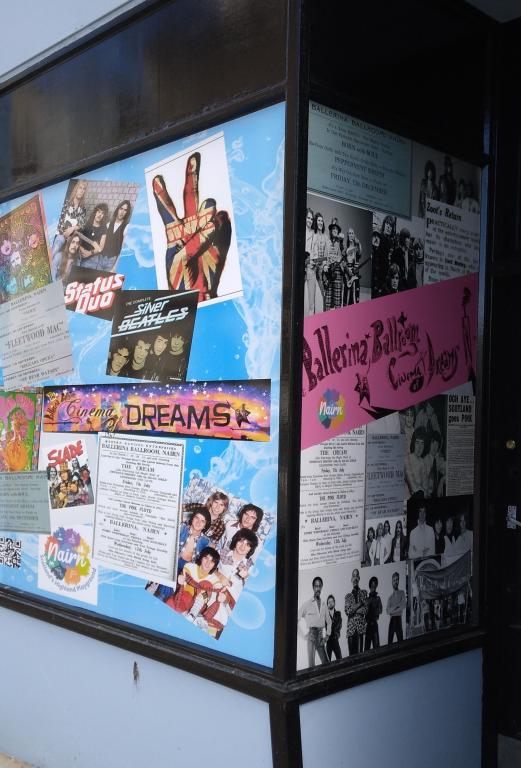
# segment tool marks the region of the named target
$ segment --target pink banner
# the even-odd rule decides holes
[[[469,275],[351,306],[307,317],[304,322],[302,432],[302,449],[315,445],[396,411],[475,379],[478,284],[478,274]]]

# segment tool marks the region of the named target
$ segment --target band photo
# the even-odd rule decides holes
[[[404,435],[405,445],[404,477],[405,481],[405,499],[418,495],[424,498],[438,498],[446,495],[447,464],[446,459],[447,435],[447,397],[440,395],[406,409],[400,413],[401,429]]]
[[[268,535],[273,521],[271,515],[255,503],[241,499],[214,485],[206,478],[194,477],[190,482],[183,496],[182,518],[179,530],[178,547],[177,582],[174,587],[153,582],[147,582],[145,590],[216,639],[219,638],[232,613]]]
[[[481,172],[479,168],[456,158],[450,155],[414,142],[413,147],[412,180],[412,214],[424,218],[428,212],[427,199],[438,201],[472,213],[480,214],[480,198]]]
[[[373,216],[373,225],[371,253],[372,259],[371,298],[378,298],[422,286],[424,282],[425,221],[416,217],[409,220],[399,219],[394,215],[375,212]]]
[[[473,550],[473,533],[472,529],[473,517],[472,495],[466,495],[433,499],[426,499],[418,495],[409,499],[407,503],[408,559],[415,560],[427,557],[440,556],[441,567],[446,567]]]
[[[128,182],[88,180],[74,177],[69,182],[57,226],[51,244],[51,271],[53,281],[62,280],[65,285],[69,282],[72,267],[83,267],[110,272],[115,271],[123,249],[125,235],[131,218],[140,187],[138,183]]]
[[[310,315],[329,310],[358,303],[370,298],[371,262],[371,234],[372,216],[371,212],[329,198],[308,193],[306,214],[305,265],[305,315]]]
[[[370,519],[365,521],[365,536],[362,546],[362,559],[361,564],[362,568],[379,566],[387,564],[405,562],[407,558],[407,545],[405,516],[402,514],[394,517],[388,516]]]
[[[384,645],[402,640],[405,634],[406,585],[406,562],[394,563],[361,571],[356,561],[338,566],[301,570],[299,581],[299,599],[297,645],[297,669],[304,669],[340,660]]]

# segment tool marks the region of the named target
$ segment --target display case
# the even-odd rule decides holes
[[[300,705],[376,678],[481,646],[483,635],[482,593],[484,461],[483,388],[488,147],[484,144],[487,56],[491,31],[481,16],[456,4],[372,3],[366,8],[336,9],[298,1],[196,3],[147,2],[114,25],[4,88],[0,96],[6,153],[0,168],[0,354],[4,384],[0,397],[0,605],[127,649],[269,702],[274,765],[301,765]],[[468,54],[476,56],[472,83],[457,65]]]

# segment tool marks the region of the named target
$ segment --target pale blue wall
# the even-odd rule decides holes
[[[479,768],[481,748],[482,651],[472,651],[373,682],[302,706],[301,717],[304,768]]]
[[[174,768],[207,764],[213,768],[270,768],[272,763],[268,704],[159,663],[7,610],[0,608],[0,751],[43,768]],[[133,661],[138,663],[140,678],[137,686],[133,680]],[[201,759],[201,748],[207,749],[206,759]]]

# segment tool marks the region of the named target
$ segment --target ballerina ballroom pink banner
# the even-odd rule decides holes
[[[302,432],[302,449],[315,445],[396,411],[475,379],[478,285],[478,273],[465,276],[374,300],[306,317],[304,323]]]

